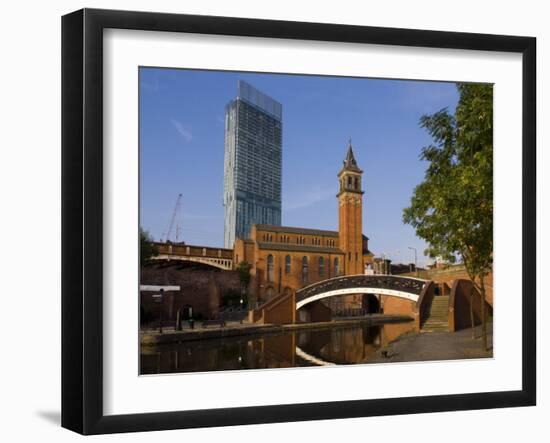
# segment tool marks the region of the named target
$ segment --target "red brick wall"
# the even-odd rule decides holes
[[[266,304],[263,308],[264,322],[274,324],[283,324],[294,323],[296,318],[295,299],[295,294],[291,294],[275,299],[270,303]]]
[[[362,224],[362,198],[360,194],[344,192],[339,197],[339,224],[340,248],[346,253],[345,258],[345,275],[364,274],[363,251]]]
[[[408,276],[417,277],[429,280],[433,280],[440,288],[444,293],[440,295],[449,295],[449,288],[451,288],[455,280],[462,279],[469,280],[469,277],[464,266],[460,264],[458,265],[454,265],[439,269],[424,270],[417,273],[413,273],[401,274],[404,276]],[[486,298],[489,305],[493,306],[493,274],[489,273],[484,280],[486,288]]]
[[[163,319],[175,321],[177,310],[184,306],[189,305],[193,307],[194,316],[201,316],[205,318],[215,318],[218,312],[223,292],[229,289],[240,290],[240,283],[237,271],[229,271],[189,268],[180,269],[176,266],[163,267],[157,264],[141,267],[141,284],[156,285],[177,285],[181,287],[180,291],[168,293],[164,296],[163,309]],[[140,297],[145,319],[158,320],[160,306],[154,299],[151,292],[141,292]]]
[[[285,287],[293,291],[322,280],[334,277],[334,258],[337,256],[342,264],[343,256],[338,254],[303,252],[280,251],[265,249],[259,249],[256,264],[256,276],[258,280],[259,292],[259,300],[269,300],[268,292],[270,292],[274,295],[285,292]],[[302,283],[302,261],[304,256],[308,257],[308,283]],[[267,262],[269,254],[273,256],[273,277],[271,281],[268,281],[267,268]],[[285,263],[285,258],[288,254],[291,258],[291,266],[290,273],[286,274]],[[320,270],[319,261],[320,257],[324,257],[324,275],[320,275]],[[342,266],[340,263],[340,270]]]
[[[405,315],[413,317],[414,315],[415,302],[401,298],[392,296],[386,296],[382,295],[381,298],[382,306],[384,314],[393,315]]]
[[[320,301],[317,301],[310,303],[301,309],[307,311],[308,321],[313,322],[329,322],[332,318],[332,314],[331,310]]]
[[[471,314],[470,310],[471,298],[471,291],[473,291],[473,307],[474,325],[481,325],[481,296],[470,280],[462,279],[458,279],[454,281],[450,298],[449,329],[452,331],[457,331],[463,329],[471,328]],[[492,307],[486,303],[486,316]]]

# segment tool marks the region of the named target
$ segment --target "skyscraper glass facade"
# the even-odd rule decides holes
[[[281,225],[282,132],[282,105],[245,82],[239,80],[237,97],[226,106],[225,115],[224,194],[223,200],[224,208],[224,243],[226,248],[232,248],[236,238],[248,238],[252,224],[264,224]]]

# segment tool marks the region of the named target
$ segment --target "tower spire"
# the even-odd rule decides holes
[[[358,166],[358,165],[354,156],[351,137],[350,137],[349,141],[348,148],[345,160],[343,162],[343,169],[351,171],[362,172]]]

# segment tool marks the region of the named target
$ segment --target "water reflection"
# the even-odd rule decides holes
[[[358,324],[313,330],[293,331],[282,333],[193,341],[177,344],[152,347],[141,347],[141,374],[230,370],[278,368],[366,363],[373,357],[377,349],[396,339],[400,335],[415,328],[412,322],[371,326]]]

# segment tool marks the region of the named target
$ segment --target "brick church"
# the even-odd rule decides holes
[[[236,239],[234,247],[234,264],[245,261],[252,265],[251,276],[250,301],[251,305],[264,302],[279,294],[299,289],[319,281],[343,275],[365,274],[365,267],[373,264],[373,255],[368,248],[368,238],[362,234],[362,172],[355,159],[350,141],[342,169],[338,172],[339,190],[337,194],[339,213],[339,227],[337,231],[259,224],[253,225],[248,239]],[[331,301],[331,306],[361,307],[361,295],[348,295]]]

